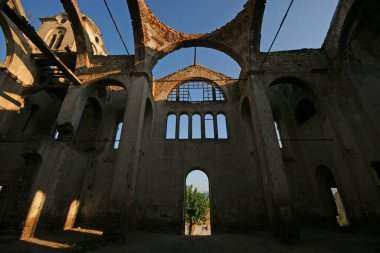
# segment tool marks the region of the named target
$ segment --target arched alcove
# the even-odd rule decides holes
[[[206,173],[199,169],[195,169],[190,172],[186,177],[185,190],[185,204],[184,208],[185,230],[185,235],[211,235],[211,223],[210,196],[211,198],[209,179]]]
[[[102,119],[102,109],[97,99],[89,97],[83,111],[81,119],[79,123],[78,128],[76,132],[75,144],[78,149],[84,152],[88,153],[95,152],[97,144],[96,142],[98,131],[99,126]]]

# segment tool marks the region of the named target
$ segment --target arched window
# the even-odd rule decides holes
[[[177,118],[175,114],[169,114],[167,118],[167,124],[166,139],[175,139],[176,137],[176,118]]]
[[[316,114],[316,110],[314,104],[308,99],[303,99],[298,103],[296,107],[295,116],[296,120],[299,125],[305,122],[309,119],[314,115]]]
[[[208,113],[208,114],[205,115],[205,138],[208,139],[213,139],[215,138],[214,129],[214,119],[213,115]]]
[[[192,117],[192,139],[200,139],[202,138],[201,129],[201,116],[198,114],[194,114]]]
[[[52,35],[52,36],[49,43],[49,47],[52,48],[56,41],[57,37],[57,35],[56,34]]]
[[[45,38],[45,42],[49,45],[49,47],[56,50],[60,48],[66,32],[66,29],[62,27],[60,27],[51,31],[48,36],[46,40]]]
[[[189,137],[189,118],[187,114],[183,114],[180,116],[179,131],[179,139],[188,139]]]
[[[56,49],[58,49],[61,45],[63,40],[64,34],[60,33],[62,34],[59,34],[55,44],[53,48]]]
[[[211,82],[203,81],[188,81],[176,86],[171,92],[168,97],[168,101],[175,102],[183,102],[198,103],[211,102],[224,101],[225,99],[223,94],[219,87]]]
[[[218,139],[226,139],[228,138],[227,129],[227,125],[226,118],[224,114],[218,114],[217,117],[217,123],[218,135]]]

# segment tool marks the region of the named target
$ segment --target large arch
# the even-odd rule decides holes
[[[88,99],[95,91],[99,89],[103,89],[107,86],[118,86],[122,88],[126,89],[126,85],[119,80],[112,78],[105,78],[91,81],[83,86],[77,87],[72,87],[68,94],[66,96],[62,105],[61,110],[58,116],[57,121],[57,125],[60,132],[72,133],[73,134],[76,130],[78,126],[85,106]]]
[[[145,60],[147,71],[151,70],[159,59],[163,58],[167,54],[181,48],[188,47],[200,46],[212,48],[223,52],[229,55],[237,61],[242,68],[248,70],[249,66],[249,53],[251,49],[250,40],[254,12],[256,5],[256,1],[249,0],[242,11],[233,20],[222,27],[210,33],[202,34],[193,34],[181,33],[166,25],[155,16],[144,1],[129,0],[128,2],[131,9],[131,15],[135,36],[135,48],[137,56],[136,58],[140,61]],[[142,48],[144,48],[144,56],[141,58]]]

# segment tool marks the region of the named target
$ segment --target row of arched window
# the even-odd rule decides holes
[[[228,139],[226,116],[221,113],[217,114],[216,117],[210,113],[205,114],[202,120],[202,115],[195,113],[190,118],[188,114],[181,114],[178,118],[176,114],[169,114],[167,118],[166,139]]]

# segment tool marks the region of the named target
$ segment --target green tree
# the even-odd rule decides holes
[[[197,191],[197,188],[193,188],[193,185],[189,185],[191,186],[186,186],[186,195],[185,216],[185,220],[186,224],[189,224],[189,235],[191,235],[193,226],[196,225],[200,225],[201,223],[206,221],[206,216],[208,211],[209,205],[209,200],[206,193],[201,193]]]

